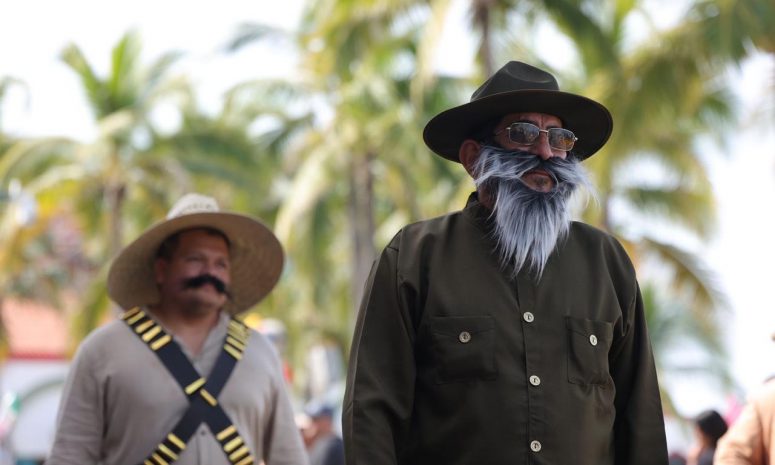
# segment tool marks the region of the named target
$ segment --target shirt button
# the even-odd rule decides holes
[[[471,335],[468,331],[464,331],[459,334],[458,338],[461,343],[468,343],[471,339]]]
[[[539,386],[541,382],[540,378],[538,376],[534,375],[532,375],[531,377],[530,375],[529,382],[534,386]]]
[[[530,312],[525,312],[524,314],[523,312],[523,320],[529,323],[534,321],[534,315]]]
[[[592,346],[596,346],[598,343],[598,338],[595,336],[597,335],[590,335],[589,337],[589,341]]]
[[[530,447],[532,451],[537,453],[538,452],[542,449],[542,446],[540,442],[536,440],[535,440],[530,443]]]

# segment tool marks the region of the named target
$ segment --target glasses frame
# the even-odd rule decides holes
[[[567,152],[572,150],[578,138],[572,131],[564,128],[556,128],[542,129],[538,126],[532,123],[524,121],[518,121],[510,124],[501,130],[494,133],[493,137],[497,136],[507,130],[509,139],[512,142],[520,145],[533,146],[540,140],[540,133],[546,133],[549,146],[553,149]],[[534,127],[538,130],[538,135],[532,143],[524,143],[514,140],[511,135],[512,128],[517,125],[526,125]],[[572,137],[572,141],[569,148],[559,147],[552,146],[550,132],[559,130],[560,131],[567,131]]]

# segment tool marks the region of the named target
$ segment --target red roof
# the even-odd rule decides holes
[[[9,358],[18,359],[33,359],[38,360],[61,359],[66,358],[68,345],[68,322],[64,313],[42,304],[31,301],[23,301],[4,299],[2,303],[2,320],[7,332],[9,349]]]

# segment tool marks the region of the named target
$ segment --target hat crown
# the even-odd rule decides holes
[[[560,89],[554,76],[545,71],[530,65],[516,61],[510,61],[502,67],[486,81],[472,94],[471,102],[485,97],[504,92],[509,92],[523,90],[551,90],[556,91]]]
[[[174,218],[190,214],[219,212],[220,210],[216,200],[211,197],[194,193],[189,193],[181,197],[172,207],[166,217],[168,220]]]

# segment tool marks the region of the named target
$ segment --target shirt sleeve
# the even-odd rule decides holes
[[[343,424],[346,465],[385,465],[398,463],[406,437],[413,406],[416,370],[413,349],[414,333],[406,302],[400,296],[400,280],[397,270],[397,250],[389,245],[374,264],[366,284],[356,324],[350,358],[344,403]]]
[[[665,430],[655,365],[651,345],[648,337],[642,298],[639,288],[636,283],[633,301],[621,319],[621,324],[615,327],[617,341],[612,351],[610,360],[612,377],[616,388],[615,407],[617,412],[614,425],[615,465],[664,465],[668,464]]]
[[[276,389],[268,426],[264,435],[263,442],[265,454],[263,458],[266,465],[305,465],[309,463],[307,454],[302,443],[300,432],[296,425],[292,406],[282,374],[279,358],[276,358],[274,374]]]
[[[49,465],[75,465],[100,463],[104,426],[104,387],[100,381],[98,357],[93,345],[84,342],[75,355],[66,379],[58,412],[56,432],[50,456],[45,463]]]
[[[762,421],[755,403],[751,402],[746,405],[738,418],[731,426],[727,432],[719,441],[714,458],[714,465],[758,465],[766,463],[764,459],[765,454],[762,427]]]

